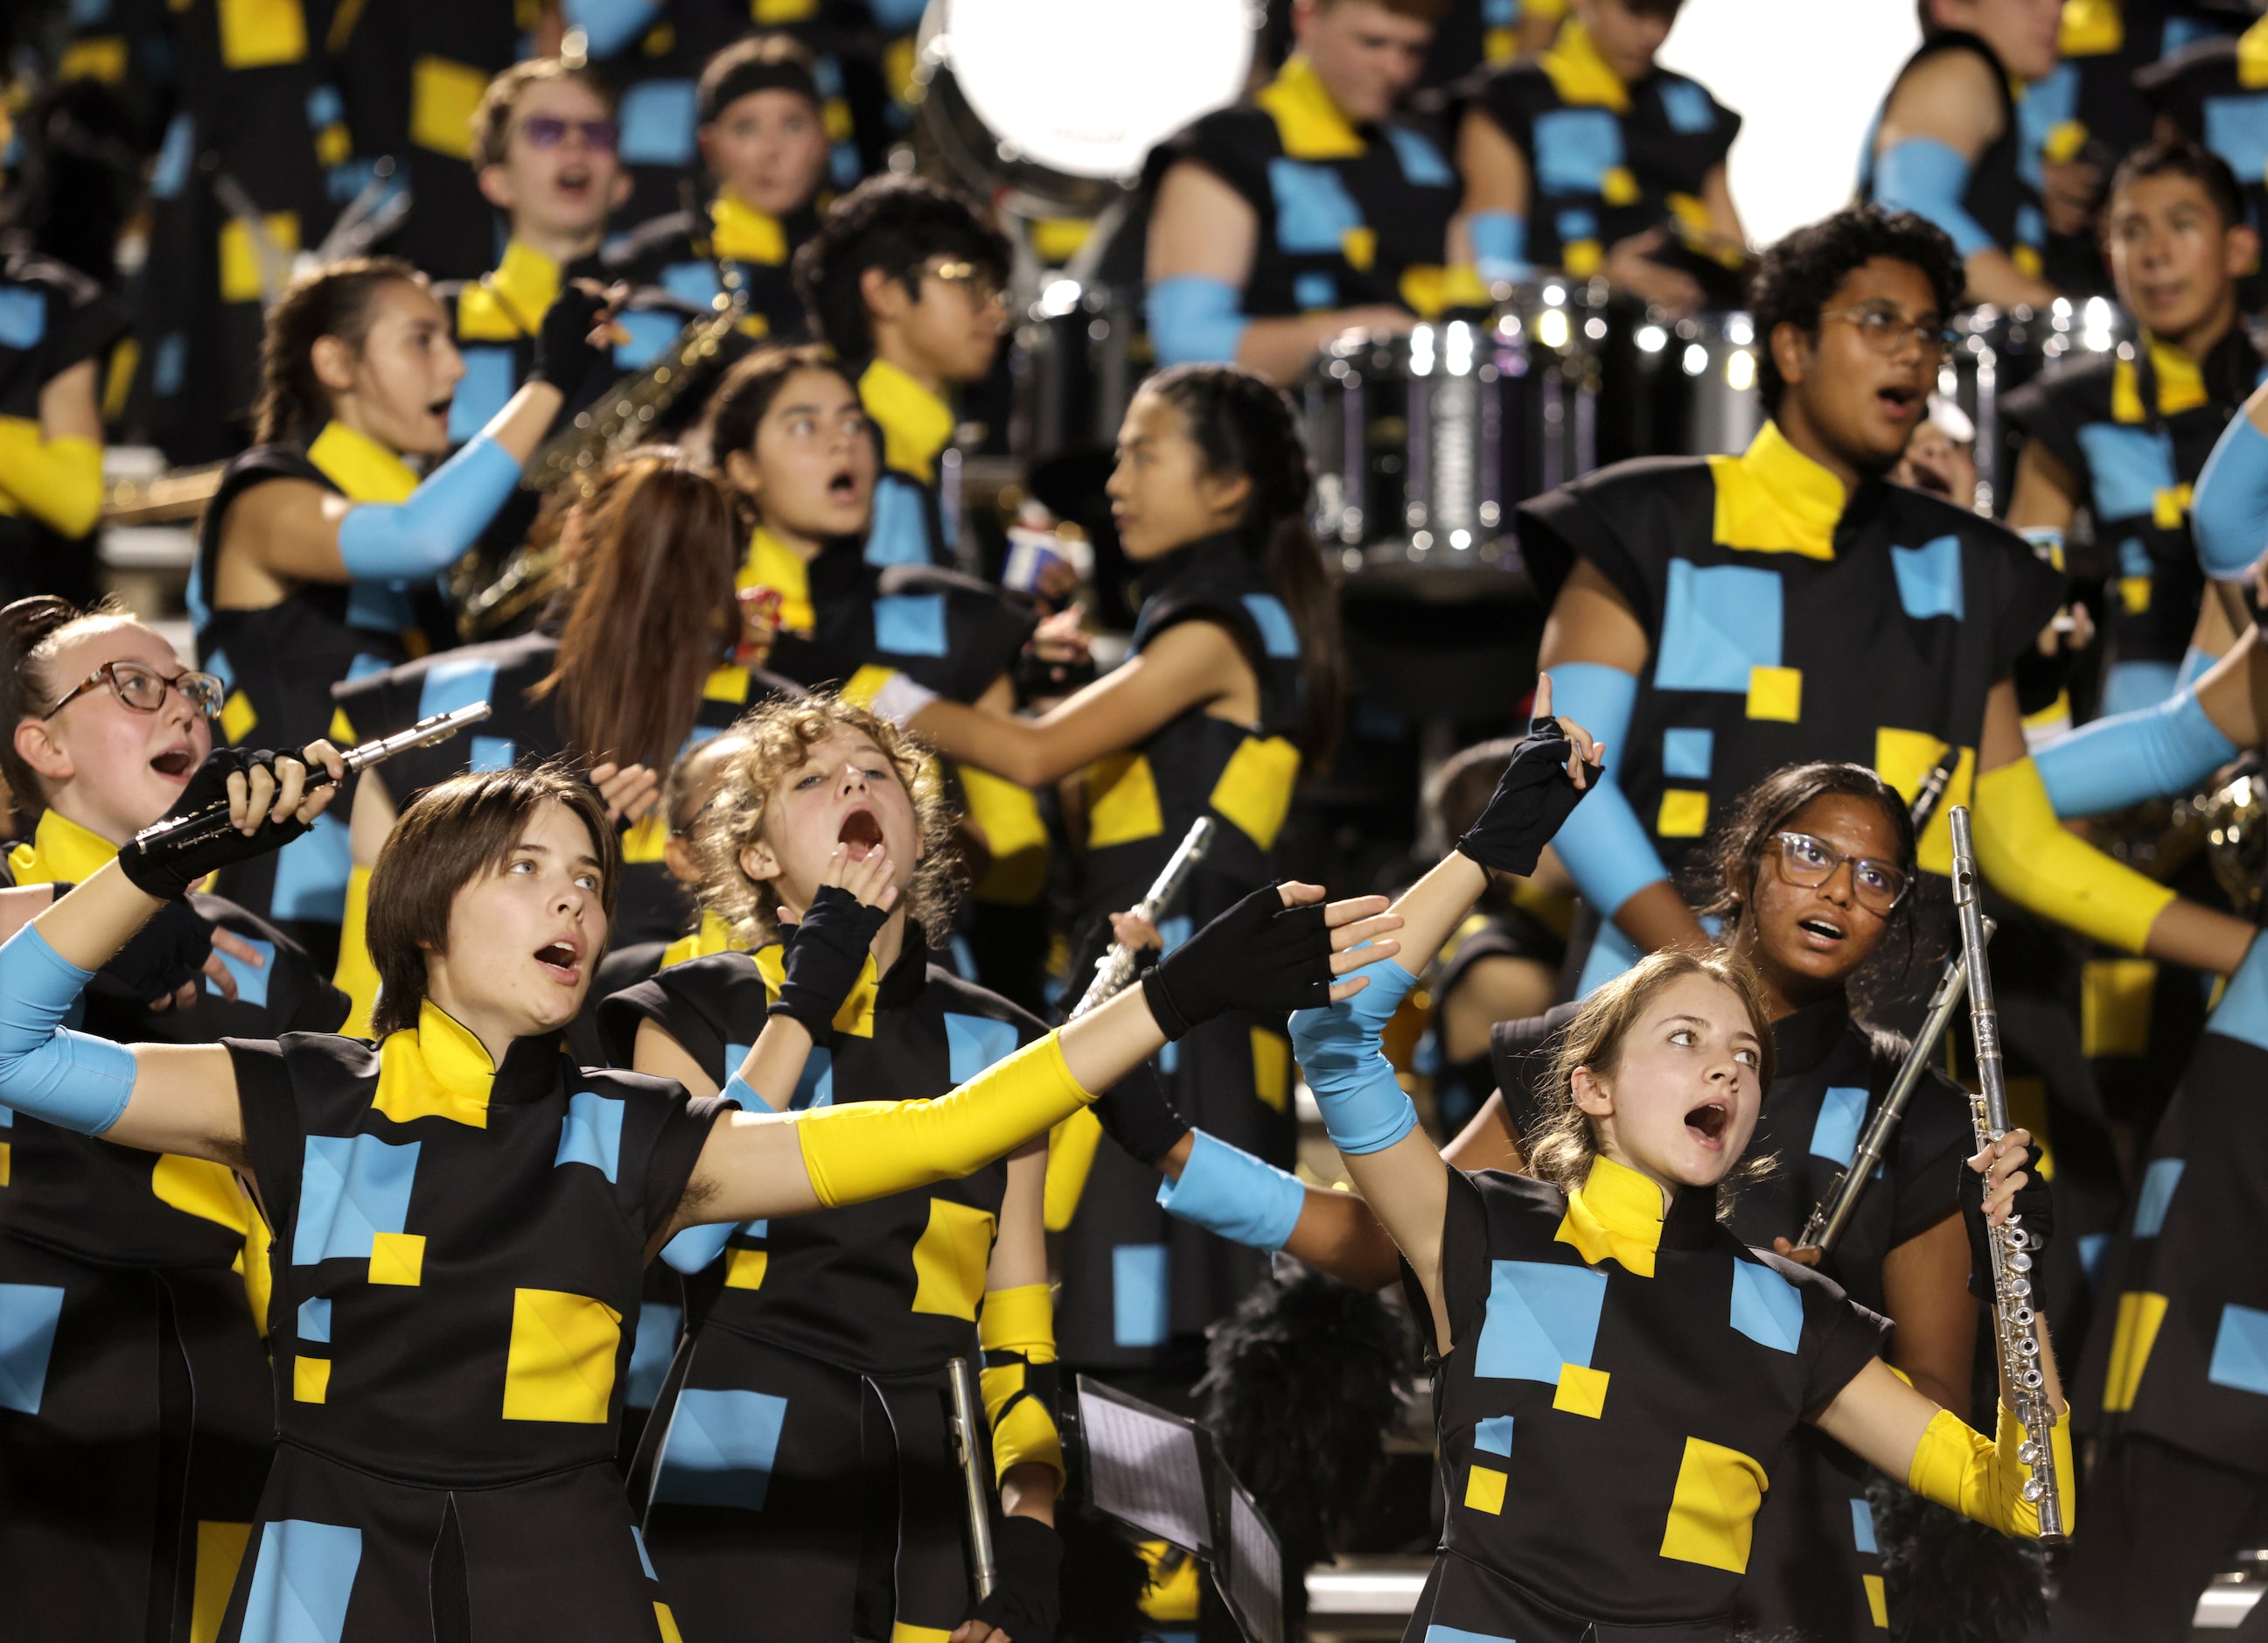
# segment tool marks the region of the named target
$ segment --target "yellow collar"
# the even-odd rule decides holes
[[[694,959],[734,949],[730,926],[712,910],[703,910],[697,931],[676,939],[666,949],[659,968],[663,969]]]
[[[421,1005],[417,1027],[394,1031],[380,1045],[380,1075],[373,1108],[399,1124],[426,1116],[438,1116],[484,1130],[496,1068],[485,1048],[473,1034],[428,999]]]
[[[498,298],[520,331],[534,336],[549,308],[556,298],[562,284],[562,268],[555,260],[514,239],[508,242],[497,268],[483,277],[482,284]]]
[[[787,243],[784,229],[777,218],[748,205],[731,194],[720,191],[711,205],[712,248],[717,255],[739,262],[777,265],[787,261]]]
[[[1562,24],[1554,45],[1538,60],[1563,101],[1571,105],[1603,107],[1621,114],[1630,108],[1629,87],[1600,55],[1580,20],[1571,17]]]
[[[1285,156],[1295,159],[1315,160],[1357,158],[1367,151],[1364,140],[1336,104],[1304,54],[1294,53],[1274,78],[1256,93],[1254,100],[1273,118]]]
[[[1724,546],[1753,551],[1791,552],[1822,561],[1834,558],[1833,534],[1848,499],[1837,476],[1790,444],[1774,422],[1767,421],[1741,457],[1708,457],[1715,483],[1714,540]]]
[[[118,848],[50,807],[42,814],[32,841],[17,845],[9,854],[8,864],[17,885],[25,886],[58,882],[79,884],[116,857]]]
[[[742,589],[761,586],[774,588],[781,594],[780,625],[784,630],[807,635],[815,629],[815,613],[810,595],[808,565],[801,556],[760,525],[754,532],[736,583]]]
[[[2238,77],[2241,85],[2249,90],[2268,85],[2268,18],[2264,18],[2245,30],[2238,38],[2236,50]]]
[[[1653,1277],[1662,1234],[1664,1199],[1661,1189],[1647,1177],[1601,1154],[1594,1157],[1584,1185],[1568,1193],[1567,1209],[1555,1239],[1571,1243],[1592,1265],[1611,1257],[1635,1276]]]
[[[950,441],[956,423],[951,408],[903,370],[878,357],[864,371],[858,384],[863,406],[883,431],[886,468],[913,475],[925,485],[935,483],[935,460]]]
[[[2204,406],[2208,400],[2200,364],[2181,348],[2146,333],[2144,339],[2155,383],[2157,416],[2169,416]],[[2137,371],[2132,361],[2122,357],[2115,364],[2112,390],[2112,411],[2114,422],[2132,424],[2148,421],[2151,408],[2142,403]]]
[[[836,1033],[872,1038],[880,977],[875,957],[871,950],[865,955],[859,977],[832,1020]],[[784,945],[777,941],[757,950],[752,956],[767,986],[768,998],[776,1001],[784,982]]]
[[[307,458],[353,502],[393,504],[404,501],[417,489],[419,476],[396,453],[378,441],[336,421],[328,423],[308,446]]]

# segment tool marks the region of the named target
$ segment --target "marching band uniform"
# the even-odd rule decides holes
[[[2240,188],[2249,222],[2257,229],[2268,220],[2268,171],[2263,171],[2263,144],[2268,144],[2268,19],[2261,19],[2234,36],[2220,33],[2197,40],[2136,73],[2135,83],[2161,118],[2229,164]],[[2256,268],[2242,286],[2242,298],[2248,311],[2257,306],[2262,294],[2260,271]]]
[[[0,256],[0,603],[38,593],[55,593],[80,604],[91,599],[94,583],[93,540],[103,498],[101,446],[97,441],[72,438],[47,441],[40,431],[40,399],[47,385],[86,360],[105,358],[127,324],[124,314],[94,282],[59,262],[25,252]]]
[[[704,209],[676,210],[644,222],[601,254],[610,277],[659,287],[691,308],[706,313],[718,296],[745,291],[748,307],[738,328],[747,337],[791,344],[808,337],[809,323],[790,269],[795,252],[819,229],[818,213],[808,208],[784,218],[757,210],[728,192],[719,191]]]
[[[275,1426],[265,1352],[268,1224],[228,1168],[204,1160],[133,1150],[0,1109],[0,1574],[21,1635],[187,1642],[208,1636],[225,1602],[271,1459]],[[206,979],[194,1007],[151,1012],[147,999],[97,988],[86,996],[88,1029],[126,1043],[208,1043],[227,1035],[333,1029],[347,1005],[287,935],[227,901],[196,895],[196,913],[252,944],[266,961],[257,968],[224,954],[239,989],[231,1000]],[[31,839],[8,853],[0,878],[15,886],[80,882],[116,855],[114,846],[49,808]]]
[[[947,1360],[1006,1338],[995,1312],[1036,1312],[1046,1349],[1046,1290],[986,1294],[983,1283],[1009,1175],[1004,1160],[962,1179],[779,1223],[696,1229],[672,1245],[667,1259],[689,1268],[688,1313],[698,1322],[680,1345],[633,1471],[633,1498],[653,1558],[689,1636],[803,1639],[832,1634],[939,1638],[959,1625],[973,1604],[961,1525],[966,1501],[945,1421]],[[872,955],[828,1043],[813,1048],[792,1106],[935,1097],[1045,1033],[1042,1024],[1012,1005],[932,963],[918,930],[909,926],[904,954],[879,978]],[[600,1019],[613,1059],[627,1064],[642,1020],[662,1026],[723,1087],[761,1032],[784,969],[777,942],[682,963],[605,1002]],[[996,1476],[1022,1460],[1062,1466],[1052,1411],[1053,1371],[1042,1359],[988,1350],[982,1380],[992,1424]],[[862,1559],[861,1529],[895,1500],[895,1524]],[[746,1601],[754,1589],[771,1595],[759,1614]]]

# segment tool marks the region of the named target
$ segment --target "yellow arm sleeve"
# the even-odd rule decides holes
[[[371,1037],[373,1014],[379,991],[379,976],[367,948],[366,932],[368,889],[372,870],[358,866],[351,870],[345,900],[339,955],[333,980],[335,986],[349,996],[352,1008],[339,1031],[345,1036]]]
[[[1053,1468],[1060,1480],[1064,1470],[1057,1414],[1058,1397],[1050,1286],[1044,1282],[985,1293],[979,1324],[979,1337],[984,1357],[979,1383],[992,1434],[996,1483],[1016,1464],[1036,1462]]]
[[[1049,1233],[1065,1231],[1076,1213],[1102,1133],[1101,1124],[1090,1109],[1081,1109],[1057,1126],[1050,1135],[1043,1198],[1043,1225]]]
[[[927,1101],[858,1103],[791,1113],[808,1178],[822,1204],[829,1207],[876,1198],[964,1175],[1014,1150],[1093,1101],[1072,1076],[1052,1032],[941,1096]]]
[[[44,440],[39,423],[26,418],[0,417],[0,490],[23,512],[33,515],[66,537],[75,539],[87,535],[99,521],[103,501],[101,445],[77,436]]]
[[[2037,1538],[2037,1507],[2022,1499],[2021,1491],[2032,1471],[2017,1455],[2027,1437],[2023,1428],[2004,1403],[1999,1406],[1996,1440],[1989,1440],[1948,1411],[1940,1410],[1926,1428],[1910,1463],[1908,1485],[1915,1492],[2014,1537]],[[2066,1411],[2054,1424],[2052,1443],[2064,1529],[2068,1534],[2075,1523],[2074,1477]]]
[[[2061,827],[2030,756],[1977,776],[1975,784],[1974,836],[1978,867],[1990,884],[2025,908],[2089,937],[2137,954],[2144,951],[2151,925],[2175,897],[2175,892],[2116,862]]]

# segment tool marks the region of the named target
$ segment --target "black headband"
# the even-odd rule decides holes
[[[704,80],[699,89],[698,120],[703,125],[713,122],[732,104],[745,96],[766,91],[786,91],[800,96],[823,113],[823,102],[812,75],[804,64],[792,61],[749,60],[737,64],[712,83]]]

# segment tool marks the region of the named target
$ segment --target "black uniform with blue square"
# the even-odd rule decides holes
[[[2135,74],[2134,82],[2161,121],[2169,122],[2181,135],[2201,144],[2229,164],[2242,195],[2249,221],[2257,229],[2268,220],[2268,18],[2263,18],[2234,37],[2220,33],[2195,40]],[[2241,292],[2248,309],[2257,306],[2263,291],[2262,271],[2256,265]]]
[[[128,323],[126,315],[96,283],[58,262],[24,251],[0,255],[0,423],[35,431],[40,420],[40,400],[48,385],[83,363],[103,360]],[[0,473],[0,604],[36,593],[54,593],[82,604],[90,601],[95,586],[93,532],[71,539],[27,511],[8,490],[5,473]]]
[[[713,1264],[688,1281],[688,1332],[652,1416],[632,1483],[650,1546],[689,1636],[799,1640],[855,1634],[920,1643],[945,1638],[973,1605],[961,1525],[966,1507],[944,1419],[947,1361],[976,1355],[976,1328],[1009,1175],[1003,1160],[967,1176],[864,1204],[737,1227]],[[1045,1034],[1042,1024],[1009,1002],[932,964],[918,928],[909,926],[905,951],[879,978],[873,956],[825,1042],[813,1048],[791,1106],[934,1098]],[[600,1019],[611,1057],[628,1065],[642,1021],[661,1026],[721,1088],[762,1031],[783,976],[784,947],[774,944],[685,961],[606,1001]]]

